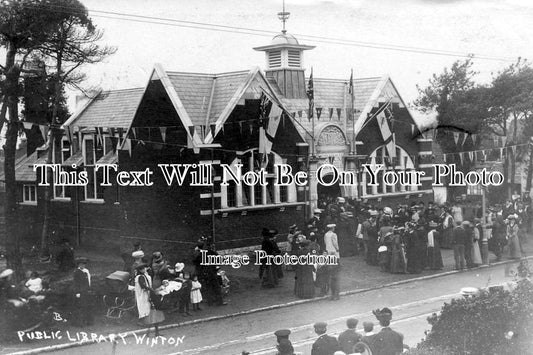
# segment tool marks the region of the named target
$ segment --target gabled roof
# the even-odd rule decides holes
[[[136,110],[144,92],[144,88],[134,88],[129,89],[106,91],[102,91],[95,95],[95,97],[91,98],[87,104],[76,112],[63,126],[87,127],[91,128],[95,127],[128,128],[133,119]]]

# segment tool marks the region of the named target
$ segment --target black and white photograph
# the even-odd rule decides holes
[[[325,355],[533,355],[533,62],[533,1],[517,0],[0,0],[0,354]]]

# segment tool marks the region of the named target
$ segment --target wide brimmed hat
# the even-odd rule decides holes
[[[7,269],[3,270],[0,274],[0,279],[5,278],[6,278],[14,273],[15,272],[11,269]]]
[[[343,203],[347,202],[344,200],[346,199],[342,197],[338,197],[337,200],[338,203]]]
[[[472,224],[468,221],[464,221],[460,224],[465,227],[470,227],[471,225]]]
[[[322,210],[320,209],[314,209],[313,213],[316,214],[321,214],[322,212]]]
[[[390,321],[392,318],[392,311],[388,308],[384,308],[380,310],[379,309],[372,311],[372,312],[376,318],[377,319],[380,321]]]
[[[158,262],[162,260],[163,258],[163,256],[161,252],[157,251],[153,253],[152,256],[153,259],[151,259],[155,262]]]
[[[185,265],[184,263],[176,263],[175,266],[175,271],[178,272],[182,271],[184,269]]]
[[[368,212],[372,218],[373,215],[374,217],[378,215],[378,211],[374,210],[369,210]]]
[[[144,252],[141,250],[137,251],[136,251],[132,253],[132,257],[135,258],[141,258],[145,256]]]
[[[511,215],[507,216],[507,219],[513,219],[513,220],[518,218],[519,217],[515,214],[509,214]]]
[[[87,264],[89,262],[88,258],[84,257],[79,257],[75,259],[76,264],[78,264],[82,263]]]
[[[326,224],[328,225],[325,227],[330,228],[335,228],[336,226],[336,224],[332,224],[334,223],[330,224]]]

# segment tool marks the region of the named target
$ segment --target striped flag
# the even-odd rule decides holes
[[[281,108],[276,104],[272,103],[264,93],[262,93],[260,106],[259,131],[259,153],[262,154],[262,163],[264,167],[268,162],[268,156],[271,152],[274,140],[283,112]]]
[[[308,114],[309,114],[308,118],[313,118],[314,98],[314,91],[313,74],[313,70],[311,67],[311,73],[309,78],[307,90],[307,94],[309,102],[309,109]]]
[[[384,109],[382,109],[377,115],[377,119],[378,125],[384,141],[389,157],[393,158],[396,157],[395,139],[394,135],[391,131]]]

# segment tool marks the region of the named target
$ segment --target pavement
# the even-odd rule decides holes
[[[182,329],[189,327],[197,332],[201,329],[204,335],[210,337],[209,324],[218,324],[218,329],[225,320],[233,323],[232,319],[242,319],[245,325],[260,317],[257,313],[261,312],[261,320],[269,311],[280,316],[295,308],[327,302],[320,298],[308,300],[299,300],[293,294],[294,272],[287,272],[276,289],[261,289],[256,266],[251,265],[239,269],[225,268],[232,282],[232,290],[226,307],[208,307],[204,305],[202,312],[197,312],[191,317],[183,317],[174,313],[167,315],[167,319],[163,326],[164,332],[177,328]],[[387,292],[399,289],[412,291],[425,283],[433,282],[434,278],[456,278],[481,270],[489,270],[493,268],[482,268],[460,273],[453,271],[453,253],[449,250],[442,250],[445,268],[439,271],[425,271],[421,274],[392,274],[380,272],[378,267],[368,265],[358,256],[342,259],[342,272],[341,287],[343,298],[337,305],[341,305],[353,296],[368,301],[360,304],[367,304],[365,312],[378,307],[375,301],[380,299],[370,295],[374,292]],[[0,349],[0,354],[13,353],[36,353],[44,351],[57,351],[63,348],[73,350],[71,346],[86,345],[76,349],[76,353],[91,348],[87,341],[77,341],[76,336],[68,338],[66,336],[61,339],[53,339],[18,342],[3,345]],[[82,332],[106,336],[110,334],[129,334],[129,339],[134,339],[136,334],[142,334],[147,331],[137,326],[135,318],[130,318],[123,322],[114,322],[107,319],[102,315],[97,315],[97,321],[94,326],[83,329],[71,327],[68,323],[60,323],[58,329],[66,335],[67,330],[74,334]],[[99,253],[94,255],[89,251],[79,250],[78,255],[88,256],[92,261],[94,276],[102,278],[114,270],[120,269],[122,262],[118,257]],[[525,255],[532,255],[533,247],[531,242],[525,249]],[[213,343],[196,344],[199,349],[202,345],[218,343],[214,341]],[[495,262],[495,257],[491,255],[491,264]],[[278,320],[274,329],[281,327]],[[218,334],[216,328],[213,333]],[[119,349],[120,342],[116,342]]]

